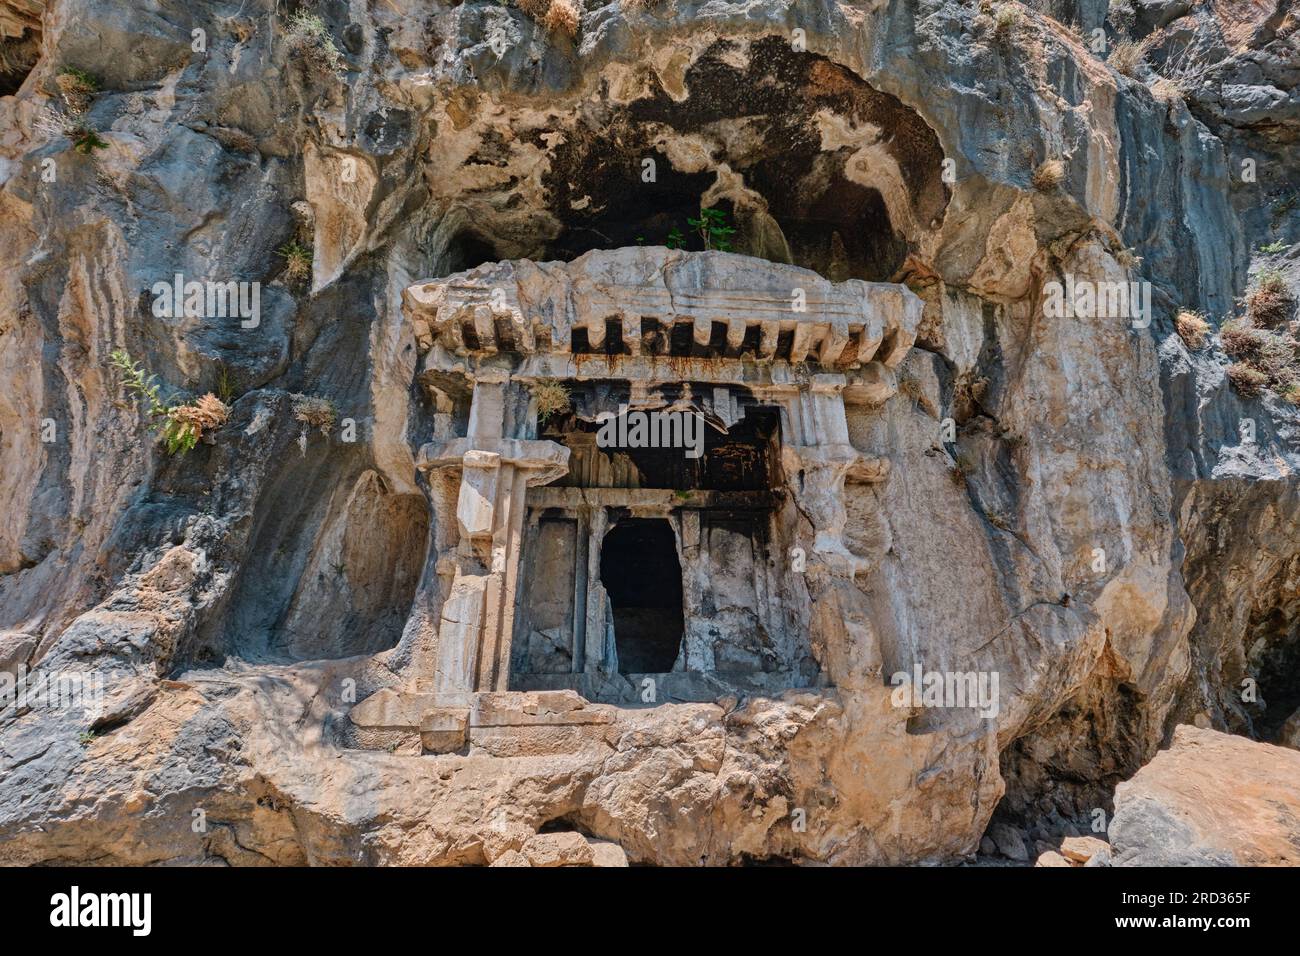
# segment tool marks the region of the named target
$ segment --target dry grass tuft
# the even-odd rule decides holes
[[[295,420],[304,425],[304,435],[307,428],[315,428],[321,431],[322,435],[328,437],[336,421],[336,411],[332,402],[328,399],[300,394],[294,394],[292,407]]]
[[[1247,322],[1241,319],[1231,319],[1221,327],[1219,335],[1223,350],[1229,357],[1240,358],[1255,352],[1262,346],[1262,339],[1260,333]]]
[[[1189,310],[1179,310],[1175,320],[1176,331],[1188,349],[1197,350],[1204,346],[1210,328],[1209,324],[1200,313]]]
[[[174,407],[169,411],[169,417],[178,425],[190,432],[196,440],[201,439],[204,433],[214,431],[226,423],[230,414],[230,408],[214,394],[208,393],[194,402]]]
[[[571,38],[575,38],[578,34],[580,25],[580,14],[572,0],[552,0],[546,13],[544,24],[548,30],[555,32],[562,32]]]
[[[1059,188],[1065,179],[1065,163],[1059,159],[1048,159],[1038,166],[1031,177],[1034,188],[1042,192],[1050,192]]]
[[[299,9],[289,19],[286,31],[286,44],[290,53],[303,59],[313,71],[323,75],[337,75],[344,67],[343,55],[336,45],[323,18],[306,10]]]
[[[1238,362],[1229,366],[1226,373],[1229,380],[1238,393],[1247,398],[1256,398],[1262,393],[1268,382],[1268,376],[1244,362]]]
[[[549,380],[539,382],[533,385],[531,390],[536,402],[539,423],[543,425],[552,417],[570,409],[570,398],[568,389],[564,384],[558,381]]]
[[[1145,61],[1145,50],[1142,44],[1128,40],[1124,40],[1114,46],[1107,60],[1108,64],[1120,74],[1132,78],[1138,78]]]

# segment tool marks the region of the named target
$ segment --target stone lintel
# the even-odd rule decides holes
[[[694,490],[684,492],[670,489],[587,488],[549,485],[529,490],[528,505],[532,508],[556,508],[572,512],[585,508],[624,507],[636,510],[649,510],[665,515],[676,509],[691,510],[718,509],[738,511],[756,510],[760,511],[771,510],[781,504],[782,494],[772,491],[728,491]]]
[[[562,475],[567,471],[570,451],[567,447],[548,440],[531,440],[496,438],[459,438],[446,442],[431,442],[421,448],[417,464],[422,469],[487,465],[486,455],[495,455],[497,465],[509,465],[522,469],[539,471],[544,473],[535,480],[530,477],[530,484],[544,483]]]
[[[746,359],[710,358],[681,358],[643,355],[639,356],[573,355],[565,353],[540,353],[531,355],[457,356],[439,352],[447,360],[426,363],[441,372],[456,372],[475,382],[482,376],[506,376],[524,382],[555,379],[581,381],[626,380],[650,386],[684,382],[748,387],[755,390],[780,389],[794,393],[814,386],[814,380],[824,376],[842,379],[842,391],[846,400],[853,404],[877,404],[896,392],[895,373],[881,362],[869,362],[857,367],[824,372],[813,364],[795,365],[785,361],[759,362]],[[503,370],[501,363],[509,363],[509,370]]]

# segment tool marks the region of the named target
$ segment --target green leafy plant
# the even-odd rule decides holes
[[[685,240],[685,236],[678,227],[674,226],[670,230],[664,244],[667,248],[676,250],[683,248]]]
[[[236,389],[235,378],[231,369],[223,362],[217,362],[216,367],[216,393],[223,403],[228,405],[232,403],[235,397]]]
[[[95,150],[108,148],[109,144],[94,131],[87,126],[79,124],[69,129],[67,134],[72,142],[74,149],[83,155],[92,155]]]
[[[706,250],[731,251],[730,237],[736,233],[736,229],[727,224],[725,211],[715,208],[701,208],[699,218],[688,218],[687,223],[701,236]]]
[[[1278,240],[1271,243],[1259,246],[1259,253],[1267,255],[1272,255],[1279,254],[1286,251],[1291,245]]]
[[[86,730],[79,734],[78,740],[82,747],[89,746],[98,736],[93,730]]]
[[[85,71],[71,66],[64,66],[55,77],[55,83],[69,111],[75,115],[81,115],[88,109],[94,96],[102,89],[97,78]]]
[[[301,243],[296,238],[278,248],[277,254],[285,259],[286,264],[285,275],[290,282],[297,283],[303,283],[309,280],[312,274],[313,252],[311,248]]]
[[[110,363],[122,376],[124,388],[142,401],[145,413],[155,427],[169,454],[186,453],[194,448],[205,432],[217,429],[229,419],[229,408],[219,399],[210,393],[191,403],[171,404],[162,399],[160,384],[124,350],[119,349],[110,354]]]

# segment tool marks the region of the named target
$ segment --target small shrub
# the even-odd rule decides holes
[[[1296,361],[1297,342],[1288,335],[1269,331],[1259,331],[1259,345],[1253,358],[1249,359],[1249,364],[1269,377],[1270,385],[1275,388],[1285,387],[1296,379],[1298,368]]]
[[[1259,252],[1266,255],[1276,255],[1284,252],[1289,248],[1289,244],[1285,243],[1280,240],[1260,246]]]
[[[1108,6],[1107,19],[1115,26],[1126,32],[1133,26],[1136,20],[1136,11],[1130,0],[1110,0]]]
[[[30,31],[25,31],[21,37],[0,38],[0,74],[7,74],[21,79],[32,70],[39,59],[40,45],[39,37]]]
[[[1286,294],[1287,288],[1285,278],[1279,269],[1268,269],[1260,272],[1257,277],[1257,286],[1259,290]]]
[[[95,150],[108,148],[108,143],[99,136],[97,132],[84,125],[76,125],[68,130],[67,134],[77,152],[83,155],[92,155]]]
[[[1243,362],[1238,362],[1229,366],[1226,373],[1229,380],[1238,393],[1247,398],[1254,398],[1260,396],[1268,382],[1268,376]]]
[[[1256,354],[1262,344],[1260,332],[1241,319],[1233,319],[1224,323],[1219,332],[1220,341],[1224,352],[1229,356],[1235,358],[1242,358]]]
[[[1009,39],[1015,29],[1021,22],[1021,11],[1015,6],[1009,3],[1004,3],[997,6],[993,15],[993,26],[995,36],[1001,40]]]
[[[1249,296],[1246,303],[1247,313],[1254,324],[1261,328],[1273,328],[1288,320],[1295,301],[1288,291],[1281,291],[1271,288],[1259,287]]]
[[[160,384],[124,350],[119,349],[110,354],[110,364],[121,373],[126,391],[135,393],[144,403],[144,410],[163,441],[169,454],[185,453],[193,449],[206,431],[216,430],[228,420],[230,409],[219,399],[210,393],[192,403],[172,405],[162,400]]]
[[[735,234],[736,229],[726,223],[726,214],[723,210],[715,208],[701,208],[699,218],[687,218],[687,223],[701,236],[706,250],[731,251],[730,237]]]
[[[562,32],[571,38],[575,38],[579,32],[580,22],[580,15],[578,9],[571,0],[551,0],[543,23],[549,31]]]
[[[540,23],[545,20],[551,4],[551,0],[515,0],[515,5],[524,13],[535,21]]]
[[[1144,258],[1138,255],[1134,249],[1126,248],[1122,248],[1115,253],[1115,261],[1122,267],[1126,269],[1133,269],[1139,267]]]
[[[539,425],[544,425],[554,416],[570,409],[570,396],[567,387],[561,382],[549,380],[536,383],[531,388],[537,407]]]
[[[308,427],[317,429],[327,438],[336,423],[337,415],[335,407],[329,399],[299,394],[294,394],[292,408],[295,420],[302,424],[304,439]]]
[[[968,456],[964,454],[958,454],[949,470],[950,476],[955,484],[959,486],[964,486],[969,475],[973,473],[975,469],[974,464]]]
[[[1275,229],[1295,208],[1300,201],[1300,193],[1292,193],[1274,201],[1270,207],[1271,221]]]
[[[277,254],[284,258],[286,263],[285,272],[286,278],[292,283],[304,283],[311,279],[312,273],[313,253],[311,248],[294,239],[284,245],[277,250]]]
[[[1032,176],[1032,185],[1041,192],[1050,192],[1058,189],[1065,179],[1065,165],[1060,159],[1048,159],[1038,166]]]
[[[1204,346],[1210,328],[1209,324],[1200,313],[1189,310],[1179,310],[1175,320],[1175,327],[1178,334],[1188,349],[1197,350]]]
[[[87,111],[95,94],[101,90],[101,86],[97,78],[85,71],[74,67],[64,66],[55,78],[55,83],[69,111],[75,115],[81,115]]]
[[[1145,62],[1145,51],[1142,45],[1129,40],[1124,40],[1114,45],[1107,59],[1107,63],[1120,74],[1132,78],[1138,77]]]
[[[336,75],[343,69],[344,63],[342,55],[335,43],[324,20],[316,14],[300,8],[289,19],[286,35],[287,47],[291,54],[301,57],[315,72],[328,75]]]
[[[1283,399],[1291,404],[1300,406],[1300,383],[1295,383],[1285,388],[1280,394]]]
[[[229,419],[229,408],[212,393],[208,393],[194,402],[173,407],[168,411],[168,422],[164,425],[163,434],[169,453],[174,454],[178,451],[186,452],[193,449],[206,432],[216,431]]]
[[[82,747],[87,747],[97,738],[97,734],[91,730],[87,730],[80,733],[78,737],[78,741]]]
[[[666,248],[675,250],[683,248],[685,240],[685,236],[678,227],[674,226],[670,230],[665,240],[664,244]]]

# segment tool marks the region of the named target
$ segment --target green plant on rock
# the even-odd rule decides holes
[[[128,392],[134,393],[143,404],[145,413],[157,431],[169,454],[186,453],[193,449],[205,433],[219,429],[229,418],[229,408],[213,394],[209,393],[193,402],[174,404],[166,402],[161,395],[161,384],[124,350],[119,349],[110,354],[110,364],[122,374],[123,385]]]
[[[285,259],[286,266],[285,271],[286,278],[293,283],[301,284],[310,280],[312,274],[313,254],[313,249],[294,239],[279,248],[276,253]]]
[[[109,144],[98,135],[96,131],[83,124],[79,124],[70,128],[67,134],[77,152],[83,155],[92,155],[95,150],[108,148]]]
[[[687,223],[701,236],[705,250],[731,251],[730,237],[736,233],[736,229],[726,223],[726,211],[716,208],[701,208],[699,218],[688,218]]]
[[[675,250],[682,249],[685,241],[685,236],[678,227],[674,226],[670,230],[664,244],[667,248]]]
[[[236,396],[236,385],[234,373],[225,362],[218,362],[215,369],[216,373],[216,393],[223,403],[230,405]]]
[[[1283,253],[1289,248],[1289,244],[1278,240],[1271,243],[1259,246],[1259,252],[1266,255],[1273,255]]]
[[[69,111],[75,115],[81,115],[87,111],[93,98],[102,89],[98,79],[86,71],[70,66],[64,66],[55,77],[55,83]]]

